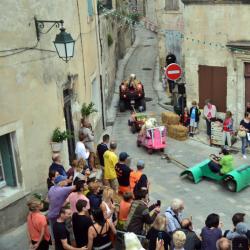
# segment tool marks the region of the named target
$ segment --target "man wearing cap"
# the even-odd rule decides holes
[[[132,171],[128,165],[127,164],[129,155],[125,152],[121,152],[119,156],[119,161],[116,165],[115,168],[119,185],[119,194],[121,194],[121,195],[126,192],[130,192],[131,191],[130,186],[130,172]]]
[[[52,227],[59,215],[60,210],[63,206],[68,196],[71,192],[75,190],[75,186],[66,186],[68,185],[68,181],[66,176],[59,175],[54,179],[54,183],[55,185],[51,187],[48,193],[49,205],[48,218]]]
[[[115,152],[117,147],[117,146],[116,142],[112,141],[110,143],[110,149],[105,152],[103,156],[104,160],[104,184],[110,186],[116,193],[118,190],[118,184],[116,172],[115,167],[118,161],[118,158]]]
[[[143,160],[138,160],[137,165],[137,171],[132,171],[130,174],[130,183],[131,191],[133,191],[136,184],[139,180],[141,177],[143,173],[143,170],[145,166],[145,164]]]

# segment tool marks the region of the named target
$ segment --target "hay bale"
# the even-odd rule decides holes
[[[167,127],[168,137],[181,141],[188,139],[188,128],[184,126],[180,125],[167,125]]]
[[[171,125],[175,125],[179,124],[180,120],[180,119],[179,115],[176,114],[172,112],[163,112],[161,115],[162,119],[162,123],[164,124]]]

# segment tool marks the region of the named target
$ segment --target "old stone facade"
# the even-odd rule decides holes
[[[104,71],[102,67],[100,40],[107,37],[107,32],[112,33],[112,22],[107,24],[108,28],[101,36],[99,32],[99,19],[97,11],[97,1],[92,0],[84,1],[75,1],[61,0],[59,5],[58,1],[12,0],[8,1],[1,1],[0,6],[1,33],[0,50],[0,73],[1,77],[0,96],[0,195],[0,233],[18,225],[24,221],[27,213],[26,202],[28,195],[40,190],[45,192],[46,188],[45,182],[48,172],[48,168],[51,162],[51,148],[50,143],[53,130],[58,127],[64,130],[69,127],[76,137],[65,143],[61,153],[63,164],[67,170],[69,166],[69,159],[74,151],[74,144],[77,139],[82,103],[94,102],[99,112],[90,117],[97,140],[105,124],[105,101],[109,95],[115,75],[118,50],[116,42],[103,54],[108,60],[104,65]],[[42,34],[39,42],[37,42],[34,17],[41,20],[64,20],[64,26],[76,41],[74,57],[67,63],[60,59],[55,51],[53,44],[55,37],[59,32],[58,28],[54,27],[46,34]],[[131,43],[130,39],[125,38],[122,54]],[[102,74],[108,75],[108,80],[103,80]],[[44,31],[48,30],[50,26],[45,24]],[[112,1],[114,9],[116,1]],[[108,82],[107,92],[105,86]],[[109,70],[108,65],[113,65]],[[119,25],[115,24],[118,30]],[[113,39],[117,39],[116,35]]]
[[[131,46],[134,40],[134,31],[131,26],[124,22],[129,13],[128,5],[123,1],[118,1],[116,4],[116,10],[113,9],[113,11],[110,15],[105,15],[105,11],[99,15],[100,21],[100,27],[101,59],[102,71],[103,89],[105,108],[105,117],[107,117],[107,107],[110,105],[114,91],[116,74],[118,64],[118,60],[122,58],[126,53],[127,49]],[[116,16],[118,13],[120,17]]]
[[[185,5],[184,12],[184,21],[185,25],[183,43],[183,54],[185,62],[185,75],[187,86],[187,98],[189,105],[193,99],[199,101],[200,106],[203,107],[205,98],[211,98],[217,107],[219,111],[223,113],[227,110],[231,111],[237,127],[244,114],[246,102],[250,100],[249,82],[250,56],[249,50],[250,38],[250,31],[248,28],[248,23],[250,7],[250,1],[202,1],[182,0]]]
[[[166,1],[159,0],[155,0],[155,11],[157,20],[158,32],[158,46],[160,62],[160,66],[164,66],[167,53],[172,53],[176,55],[178,63],[183,63],[181,51],[182,43],[181,34],[182,36],[184,29],[183,14],[184,4],[179,0],[164,0]]]

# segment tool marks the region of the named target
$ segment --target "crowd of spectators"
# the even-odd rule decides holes
[[[211,213],[207,217],[202,231],[198,233],[193,230],[192,218],[183,218],[183,211],[185,207],[184,201],[174,198],[165,212],[161,210],[161,201],[149,202],[150,184],[144,171],[145,165],[143,160],[138,160],[136,169],[130,168],[130,156],[125,152],[117,153],[117,145],[115,141],[110,141],[109,135],[103,135],[103,141],[97,147],[97,152],[93,153],[93,144],[88,141],[84,145],[85,137],[82,130],[76,148],[76,159],[72,162],[70,170],[66,171],[61,162],[60,155],[55,153],[52,157],[52,163],[50,167],[47,181],[49,209],[47,214],[42,213],[43,202],[37,198],[33,197],[28,202],[29,213],[27,219],[28,238],[30,243],[30,249],[47,250],[52,243],[56,250],[74,250],[78,249],[85,250],[101,250],[116,249],[137,250],[143,249],[156,250],[211,250],[248,249],[248,239],[250,239],[250,232],[244,221],[244,213],[235,213],[232,218],[233,225],[232,229],[222,232],[220,219],[218,214]],[[87,134],[93,135],[88,129]],[[91,162],[89,158],[92,154]],[[241,246],[245,248],[236,248]]]

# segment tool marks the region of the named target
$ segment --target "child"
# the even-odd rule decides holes
[[[226,143],[227,142],[228,147],[231,147],[231,135],[233,131],[233,124],[232,113],[229,111],[226,112],[225,120],[223,122],[223,131],[222,129],[223,135],[223,143],[225,147]]]
[[[130,209],[133,199],[133,194],[130,192],[125,192],[123,195],[123,200],[121,200],[119,207],[118,225],[119,229],[121,229],[122,230],[124,225],[127,220],[127,219]]]
[[[199,120],[200,111],[199,110],[197,106],[197,102],[195,101],[192,102],[192,107],[190,109],[190,136],[193,136],[197,127]]]
[[[190,122],[189,113],[188,114],[188,109],[189,108],[185,107],[182,115],[181,116],[181,124],[182,122],[183,126],[188,127]]]
[[[131,126],[132,126],[132,125],[135,121],[136,112],[135,111],[131,111],[131,113],[130,117],[128,121],[128,125]]]

